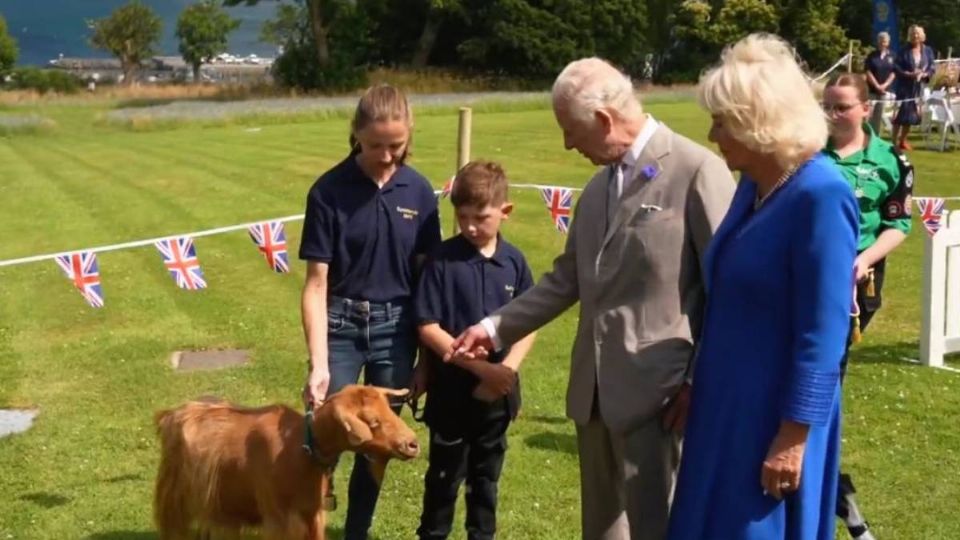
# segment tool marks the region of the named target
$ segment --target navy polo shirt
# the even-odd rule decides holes
[[[330,295],[374,302],[401,302],[411,300],[414,288],[413,257],[434,251],[441,240],[439,215],[436,198],[428,181],[411,167],[405,165],[398,168],[389,181],[381,188],[364,173],[351,155],[319,178],[309,191],[299,254],[302,260],[329,263],[328,288]]]
[[[865,68],[872,74],[879,84],[883,84],[894,70],[895,55],[888,51],[885,57],[881,57],[881,53],[878,49],[869,54],[865,60]],[[871,86],[871,92],[875,91]]]
[[[495,253],[489,259],[460,234],[443,242],[424,268],[415,297],[415,313],[419,324],[438,323],[449,335],[456,336],[509,302],[533,285],[532,274],[522,253],[500,236]],[[472,374],[454,365],[441,363],[436,366],[428,393],[427,420],[431,422],[431,409],[436,409],[441,401],[445,407],[472,402],[471,394],[478,381]],[[501,363],[509,350],[505,349],[488,357],[491,362]]]

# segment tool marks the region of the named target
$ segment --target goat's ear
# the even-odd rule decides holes
[[[335,413],[337,419],[342,425],[347,435],[348,442],[353,446],[358,446],[372,439],[372,433],[368,425],[360,419],[356,414],[349,412],[345,412],[338,408]]]
[[[387,460],[379,458],[372,458],[368,460],[368,464],[371,475],[379,487],[382,483],[384,477],[387,464]]]

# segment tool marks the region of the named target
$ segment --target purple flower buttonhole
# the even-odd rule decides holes
[[[659,168],[655,165],[645,165],[641,170],[641,173],[646,180],[651,180],[655,178],[660,172]]]

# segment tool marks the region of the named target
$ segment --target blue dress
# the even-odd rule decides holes
[[[668,538],[672,540],[833,540],[840,440],[840,363],[848,336],[858,224],[857,202],[840,172],[828,158],[821,154],[809,161],[755,213],[756,184],[744,174],[729,210],[707,251],[704,263],[708,300],[694,374],[691,403]],[[810,425],[799,491],[779,501],[762,493],[761,466],[783,419]]]
[[[897,100],[902,102],[897,111],[893,123],[897,125],[918,125],[922,123],[922,116],[920,110],[920,104],[917,100],[921,98],[923,86],[928,83],[935,72],[935,56],[931,48],[924,45],[921,49],[920,62],[915,61],[911,47],[907,47],[900,51],[895,62],[894,69],[897,75],[896,81],[894,86]],[[919,69],[925,72],[923,80],[919,81],[905,74],[914,70]]]

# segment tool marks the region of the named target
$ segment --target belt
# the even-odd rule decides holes
[[[395,302],[373,302],[365,300],[358,300],[336,296],[330,296],[328,299],[328,311],[348,317],[355,317],[374,320],[387,320],[399,316],[409,309],[409,301]]]

